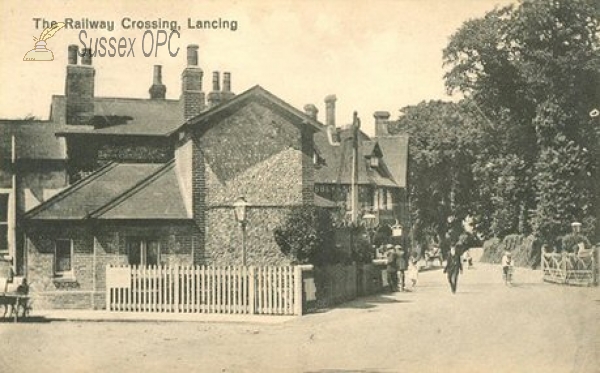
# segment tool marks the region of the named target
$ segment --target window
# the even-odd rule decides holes
[[[393,202],[392,191],[391,189],[387,189],[387,196],[386,200],[387,204],[386,209],[389,210],[393,210]]]
[[[66,274],[72,272],[72,263],[73,249],[72,240],[68,239],[59,239],[55,241],[55,275],[61,276]]]
[[[376,168],[379,167],[379,158],[375,156],[372,156],[370,159],[370,165],[372,168]]]
[[[160,265],[160,246],[158,241],[138,238],[130,238],[127,243],[127,252],[129,265],[140,265],[144,266],[151,265]]]
[[[0,255],[8,254],[9,247],[8,236],[8,216],[9,194],[0,194]]]

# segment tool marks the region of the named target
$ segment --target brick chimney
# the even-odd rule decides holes
[[[66,124],[71,125],[81,125],[88,124],[93,117],[94,113],[94,88],[95,70],[92,66],[91,49],[86,49],[81,60],[82,65],[77,65],[78,45],[70,45],[68,48],[68,62],[66,76],[65,92],[66,102]]]
[[[307,104],[304,106],[304,110],[307,116],[311,117],[314,120],[319,120],[317,119],[318,115],[318,111],[317,107],[313,104]]]
[[[224,72],[223,75],[223,85],[221,95],[221,101],[223,102],[227,101],[231,99],[236,96],[235,95],[231,89],[231,73],[229,72]]]
[[[213,74],[212,90],[208,95],[207,99],[209,108],[212,108],[220,104],[221,100],[220,79],[220,73],[216,70]]]
[[[189,45],[187,48],[187,66],[183,71],[181,76],[182,82],[182,91],[180,101],[182,102],[185,120],[195,117],[205,110],[205,94],[202,90],[202,85],[203,73],[202,69],[198,67],[198,45]]]
[[[386,111],[376,111],[373,115],[375,119],[375,137],[385,137],[390,135],[388,129],[390,113]]]
[[[324,100],[326,105],[326,125],[329,126],[335,127],[336,126],[335,115],[335,104],[338,98],[334,95],[327,95]]]
[[[166,86],[162,82],[162,65],[155,65],[154,68],[153,79],[153,83],[149,90],[151,100],[152,99],[165,99],[166,91]]]

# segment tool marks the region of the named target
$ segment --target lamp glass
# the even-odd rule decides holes
[[[363,221],[365,222],[365,226],[370,229],[374,228],[376,221],[376,217],[374,214],[368,213],[364,215],[363,216]]]
[[[248,203],[245,199],[244,197],[240,197],[233,203],[236,219],[238,222],[243,223],[246,221],[246,208],[249,204]]]

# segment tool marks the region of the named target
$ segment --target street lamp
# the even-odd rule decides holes
[[[244,197],[238,197],[234,204],[233,203],[236,220],[240,223],[242,230],[242,260],[243,266],[246,266],[246,221],[247,223],[246,214],[246,209],[249,205],[249,204]]]
[[[402,236],[403,232],[403,227],[400,223],[396,222],[391,228],[392,228],[392,236],[394,237],[398,237]]]
[[[375,228],[377,224],[377,218],[374,214],[370,213],[365,213],[362,218],[364,223],[365,228],[370,232],[372,232]]]

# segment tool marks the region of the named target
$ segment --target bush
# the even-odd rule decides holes
[[[284,254],[292,257],[294,261],[303,264],[319,264],[324,261],[327,262],[335,252],[333,221],[330,213],[326,210],[311,206],[303,206],[291,210],[283,224],[274,230],[274,237],[281,250]]]

